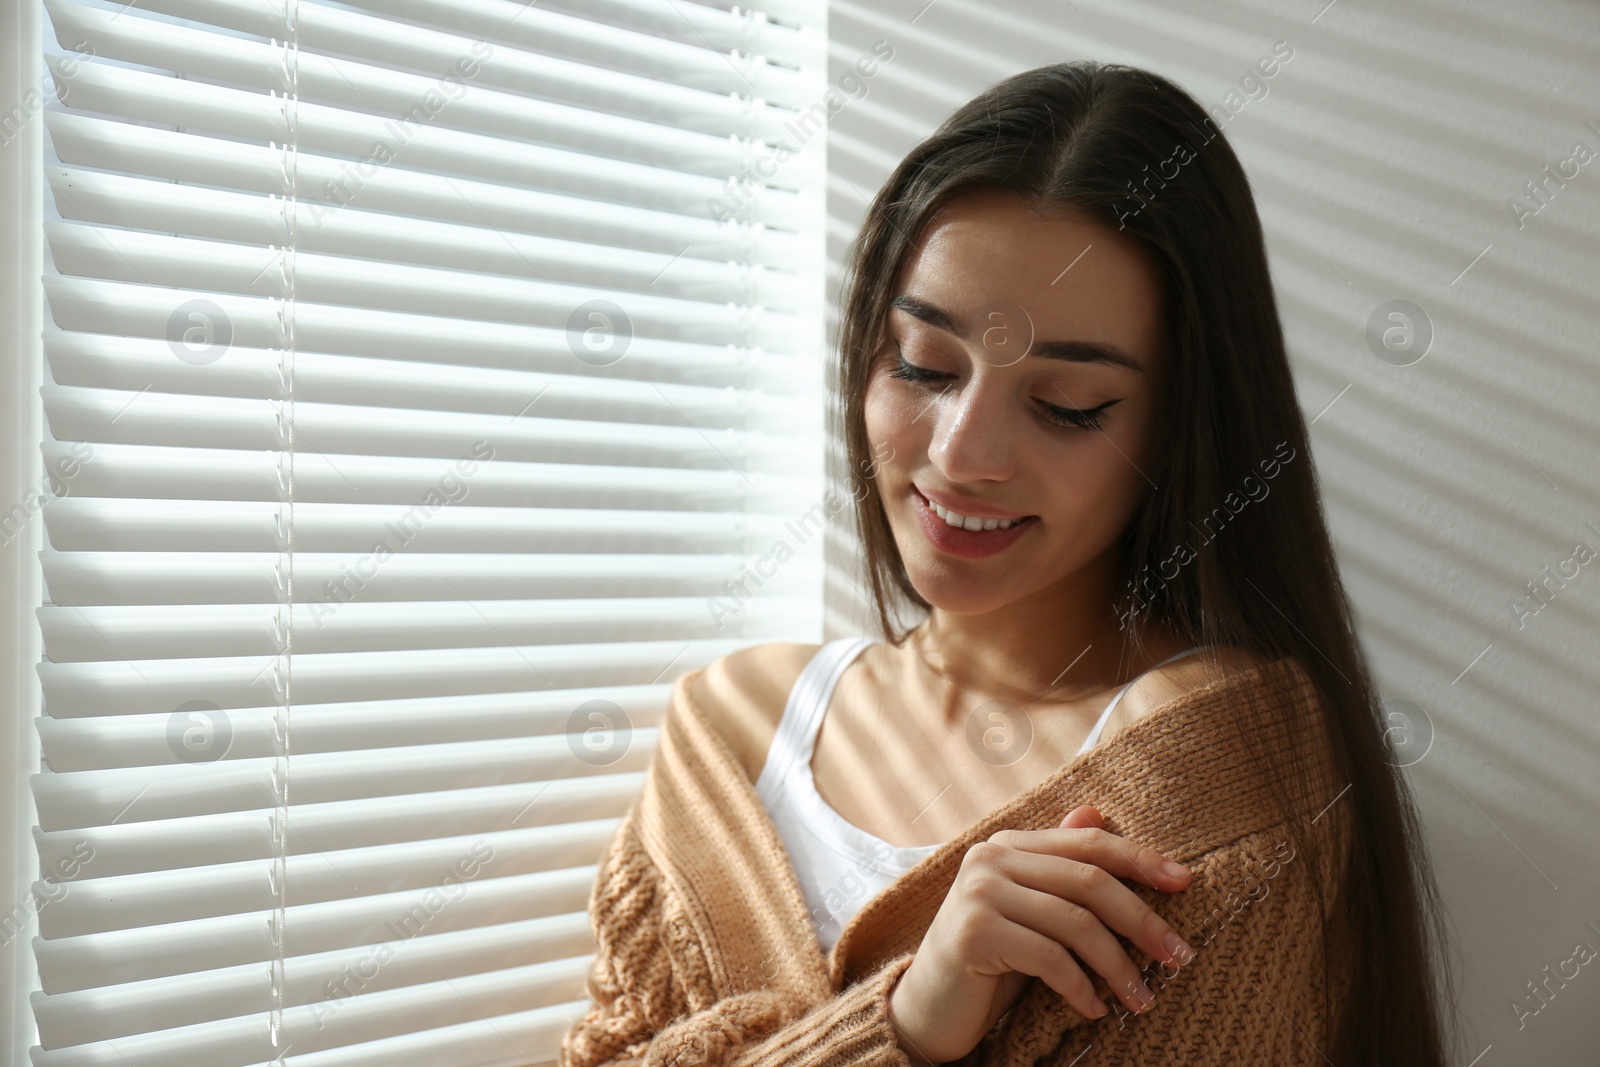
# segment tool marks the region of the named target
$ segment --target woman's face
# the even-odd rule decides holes
[[[867,383],[864,407],[866,434],[876,457],[878,489],[912,585],[930,605],[960,614],[980,614],[1028,601],[1049,602],[1068,592],[1110,599],[1114,593],[1115,544],[1153,483],[1156,408],[1164,365],[1161,289],[1156,269],[1141,246],[1089,220],[1039,216],[1011,195],[982,191],[954,200],[931,223],[905,265]],[[923,493],[963,516],[1030,516],[1011,532],[955,530],[930,510]]]

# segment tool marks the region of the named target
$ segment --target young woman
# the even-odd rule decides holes
[[[1356,637],[1323,518],[1248,180],[1202,107],[1167,79],[1126,67],[1067,62],[1014,75],[963,106],[899,165],[873,202],[856,243],[842,303],[839,435],[846,444],[872,602],[885,640],[756,646],[680,678],[643,793],[608,848],[591,900],[598,948],[587,988],[596,1005],[563,1039],[562,1064],[1045,1063],[1136,1062],[1143,1053],[1186,1064],[1446,1063],[1450,992],[1437,899],[1409,794],[1384,745],[1375,690]],[[896,596],[926,615],[908,630],[894,622]]]

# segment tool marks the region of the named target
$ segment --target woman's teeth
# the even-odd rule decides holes
[[[1022,519],[1005,521],[964,516],[945,508],[930,500],[926,500],[927,505],[936,515],[949,525],[975,532],[1010,528],[1030,520],[1031,516]]]

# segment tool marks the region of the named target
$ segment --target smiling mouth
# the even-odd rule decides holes
[[[1015,520],[1004,521],[964,516],[950,509],[946,509],[931,501],[914,488],[914,492],[921,506],[927,510],[939,521],[951,528],[976,533],[1013,529],[1037,520],[1039,516],[1031,515]]]

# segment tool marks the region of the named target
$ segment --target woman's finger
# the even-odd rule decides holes
[[[1180,966],[1192,959],[1193,951],[1175,930],[1109,868],[1042,851],[1012,848],[984,857],[1006,881],[1069,901],[1091,912],[1103,926],[1124,935],[1153,958]],[[998,834],[989,841],[994,844],[1006,845]],[[1103,972],[1108,981],[1116,981],[1120,976]]]
[[[1174,892],[1187,884],[1191,872],[1183,865],[1174,863],[1157,851],[1137,844],[1098,827],[1061,827],[1044,830],[1002,830],[990,836],[989,840],[1017,849],[1054,855],[1096,865],[1120,877],[1133,878],[1153,888]]]
[[[1067,814],[1059,825],[1063,828],[1103,828],[1103,817],[1097,809],[1090,805],[1080,805]]]
[[[1005,918],[1036,931],[1064,946],[1085,966],[1102,977],[1131,1012],[1146,1011],[1153,1002],[1153,995],[1144,982],[1139,968],[1096,912],[1087,907],[1059,895],[1009,883],[997,888],[991,903]]]
[[[1007,921],[993,937],[989,947],[999,964],[1013,972],[1038,978],[1055,991],[1070,1005],[1088,1018],[1100,1018],[1110,1010],[1095,991],[1091,980],[1068,948],[1059,941],[1025,924]]]

